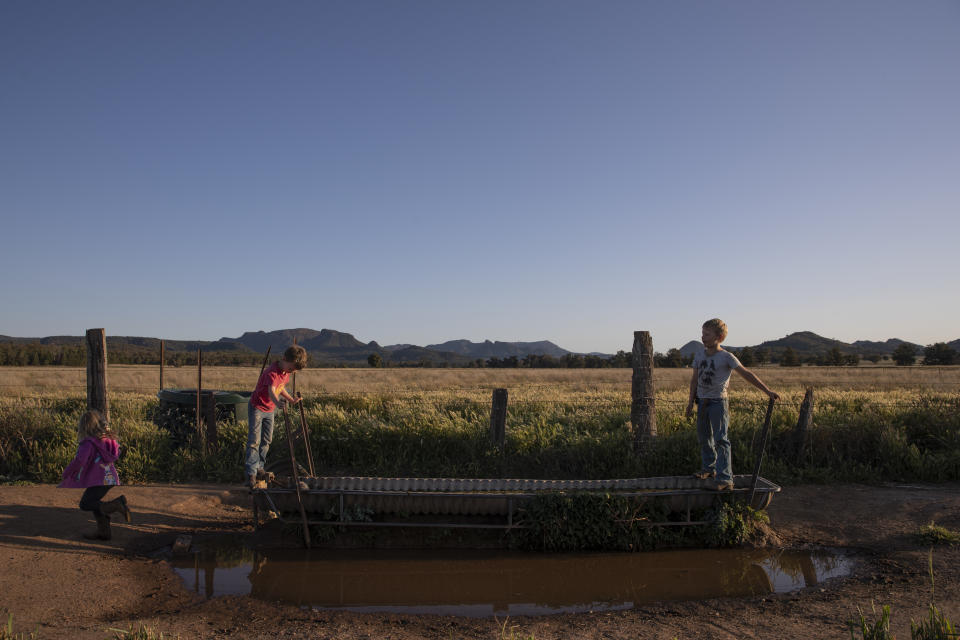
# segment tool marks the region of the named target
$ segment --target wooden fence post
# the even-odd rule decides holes
[[[202,353],[200,348],[198,346],[197,353],[197,377],[196,400],[196,423],[195,427],[197,436],[200,437],[202,421],[201,408],[202,371]]]
[[[647,331],[634,331],[631,411],[631,421],[633,432],[634,450],[638,453],[642,453],[651,440],[657,437],[653,375],[653,348],[651,334]]]
[[[217,450],[218,446],[217,419],[216,402],[215,392],[212,389],[207,397],[206,395],[206,408],[205,412],[206,424],[206,446],[209,453]]]
[[[87,394],[87,402],[88,408],[98,410],[109,423],[109,406],[107,394],[108,383],[107,378],[107,355],[105,333],[103,328],[86,330],[87,367],[86,372]]]
[[[165,343],[162,338],[160,341],[160,372],[159,387],[162,392],[164,385],[164,372],[165,350]]]
[[[812,388],[807,388],[805,394],[801,407],[799,411],[798,420],[794,433],[794,437],[795,453],[798,455],[802,454],[807,445],[812,425],[812,419],[814,404],[814,392]]]
[[[504,448],[505,442],[505,425],[508,400],[508,391],[504,388],[493,389],[492,398],[490,425],[490,434],[491,442],[500,449]]]

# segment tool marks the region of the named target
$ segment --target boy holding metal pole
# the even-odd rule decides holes
[[[706,480],[711,479],[716,480],[709,488],[719,491],[728,491],[734,488],[732,471],[731,446],[728,436],[729,422],[729,409],[727,391],[731,372],[735,371],[773,400],[779,399],[779,395],[766,386],[757,376],[743,366],[735,356],[720,346],[727,336],[727,324],[716,317],[702,324],[702,339],[705,349],[695,356],[686,413],[687,418],[692,416],[694,404],[698,400],[697,431],[701,452],[701,469],[693,477]]]
[[[284,390],[292,372],[301,370],[306,366],[307,358],[306,350],[300,346],[294,345],[286,349],[281,360],[276,361],[263,371],[253,392],[248,405],[248,438],[245,457],[245,477],[251,489],[256,487],[258,473],[262,473],[272,439],[274,424],[274,416],[276,405],[283,401],[296,405],[301,398],[295,398]]]

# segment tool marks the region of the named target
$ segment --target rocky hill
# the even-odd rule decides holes
[[[923,346],[894,338],[882,342],[876,341],[865,341],[859,340],[852,343],[847,343],[837,340],[823,337],[810,331],[803,331],[790,334],[780,339],[765,341],[756,345],[750,345],[751,349],[765,349],[772,354],[781,354],[789,347],[800,357],[821,355],[835,348],[844,354],[855,354],[860,356],[879,355],[891,355],[900,344],[909,344],[915,347],[918,353],[922,352]],[[692,355],[703,348],[702,344],[698,341],[690,341],[679,349],[684,356]],[[956,351],[960,345],[960,339],[949,343]],[[724,348],[735,351],[744,347],[724,345]]]
[[[428,350],[454,353],[472,359],[481,358],[485,359],[493,357],[501,358],[513,356],[522,357],[530,354],[539,355],[549,355],[555,357],[561,357],[571,352],[564,349],[549,341],[527,342],[506,342],[485,340],[479,343],[463,339],[449,341],[439,344],[426,345]]]

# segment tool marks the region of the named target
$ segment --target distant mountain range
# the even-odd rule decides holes
[[[912,345],[919,354],[922,350],[924,345],[917,344],[894,338],[882,342],[858,340],[852,343],[847,343],[837,340],[823,337],[808,331],[791,333],[783,338],[763,342],[757,345],[750,345],[751,349],[765,348],[773,354],[781,354],[788,346],[800,357],[823,354],[836,347],[842,354],[855,354],[860,356],[879,355],[890,355],[902,344]],[[690,341],[679,349],[684,356],[692,355],[704,347],[700,341]],[[960,338],[947,344],[956,351],[960,351]],[[744,348],[724,345],[725,349],[734,350]]]
[[[295,342],[307,349],[316,364],[363,364],[372,353],[377,353],[386,361],[397,363],[415,363],[428,360],[438,364],[461,365],[480,359],[518,357],[529,355],[547,355],[557,358],[573,353],[549,341],[519,342],[453,340],[424,347],[410,344],[381,346],[375,341],[361,342],[351,334],[329,329],[298,328],[265,332],[247,332],[237,338],[224,337],[214,341],[189,341],[165,340],[165,349],[169,352],[195,352],[198,348],[206,352],[265,353],[269,347],[273,355],[279,355],[286,347]],[[766,341],[750,348],[764,348],[777,355],[790,346],[799,356],[820,355],[835,347],[845,354],[870,355],[890,355],[905,340],[891,339],[881,342],[859,340],[852,343],[826,338],[808,331],[794,333],[777,340]],[[108,350],[159,351],[159,338],[114,336],[107,335]],[[83,336],[54,336],[42,338],[19,338],[0,335],[0,343],[28,344],[35,343],[56,346],[78,346],[83,344]],[[703,347],[699,341],[690,341],[678,350],[687,357]],[[960,339],[947,343],[954,349],[960,352]],[[922,345],[908,342],[920,352]],[[625,345],[624,351],[630,351],[633,345]]]
[[[167,353],[186,352],[192,353],[199,349],[208,352],[242,352],[264,354],[269,348],[273,356],[279,355],[290,345],[295,343],[306,348],[314,363],[336,363],[357,364],[365,363],[371,354],[378,353],[384,360],[396,363],[416,363],[424,361],[454,365],[464,365],[477,359],[502,358],[513,356],[521,357],[531,354],[560,357],[571,352],[561,348],[549,341],[529,342],[496,342],[486,341],[477,343],[466,340],[456,340],[425,347],[409,344],[382,346],[375,341],[364,343],[358,340],[351,334],[329,329],[316,330],[304,328],[267,331],[247,332],[237,338],[224,337],[214,341],[192,341],[164,340]],[[160,351],[160,338],[116,336],[107,335],[107,351]],[[78,346],[83,344],[84,338],[80,336],[54,336],[42,338],[19,338],[0,335],[0,343],[31,344],[35,343],[54,346]]]

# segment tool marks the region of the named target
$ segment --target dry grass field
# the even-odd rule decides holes
[[[437,391],[485,392],[497,387],[508,388],[512,394],[524,394],[546,387],[558,392],[629,393],[632,371],[628,369],[560,369],[332,368],[328,369],[308,369],[297,374],[297,388],[305,395],[323,394],[410,393]],[[885,367],[873,366],[851,367],[790,367],[767,366],[752,368],[771,388],[794,396],[808,386],[820,390],[857,391],[927,390],[940,393],[960,392],[960,367]],[[0,389],[9,394],[84,393],[86,381],[84,367],[0,367]],[[112,365],[107,369],[110,391],[154,394],[159,388],[159,367],[147,365]],[[254,367],[204,367],[202,387],[229,390],[251,390],[260,371]],[[660,392],[684,390],[689,381],[690,369],[664,369],[654,371],[656,389]],[[193,367],[165,367],[164,386],[168,388],[196,388],[197,370]],[[738,375],[731,382],[733,392],[751,389]]]

